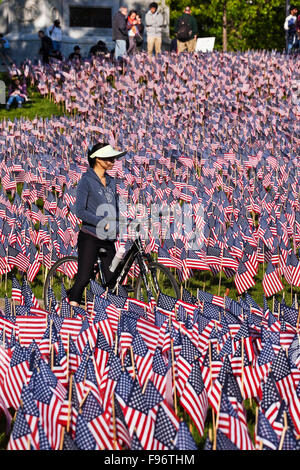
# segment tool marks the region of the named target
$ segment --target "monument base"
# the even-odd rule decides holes
[[[22,34],[18,33],[8,33],[6,36],[10,43],[10,55],[17,65],[27,59],[33,60],[40,58],[39,51],[41,44],[40,38],[38,37],[37,33]],[[79,45],[81,49],[81,55],[86,58],[89,54],[90,48],[100,40],[104,41],[106,43],[108,50],[114,49],[114,43],[109,35],[101,34],[103,35],[91,36],[85,36],[78,38],[63,36],[61,44],[61,52],[64,57],[68,57],[70,53],[72,53],[75,45]]]

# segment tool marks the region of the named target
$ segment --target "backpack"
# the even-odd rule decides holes
[[[186,41],[190,40],[193,36],[193,34],[190,23],[190,20],[188,16],[184,16],[180,18],[179,18],[177,35],[176,36],[178,40],[182,41]]]

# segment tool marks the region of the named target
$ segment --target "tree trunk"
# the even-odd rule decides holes
[[[227,52],[227,9],[226,0],[223,5],[223,52]]]

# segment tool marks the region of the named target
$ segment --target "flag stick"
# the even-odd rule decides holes
[[[171,341],[171,345],[172,363],[172,371],[174,387],[174,409],[177,416],[177,397],[176,390],[175,373],[175,369],[174,352],[174,347],[173,342],[174,344],[174,340],[172,337]]]
[[[66,351],[67,357],[67,380],[69,380],[69,353],[70,336],[70,333],[68,333],[67,336],[67,353]]]
[[[70,429],[70,424],[71,408],[71,404],[72,388],[73,374],[71,374],[69,382],[69,386],[68,403],[68,411],[67,428],[68,433]]]
[[[223,248],[222,246],[221,259],[221,263],[220,270],[219,279],[218,292],[218,296],[220,296],[221,280],[222,272],[223,256]]]
[[[219,399],[218,408],[217,414],[215,427],[214,431],[214,435],[213,450],[216,450],[216,448],[217,432],[219,420],[220,407],[222,394],[222,389],[220,395]]]
[[[87,398],[87,397],[91,390],[91,388],[89,388],[86,393],[81,402],[79,405],[79,409],[81,409],[84,403]]]
[[[130,346],[130,350],[131,360],[133,368],[133,379],[135,380],[136,375],[135,372],[135,363],[134,359],[133,350],[132,346]]]
[[[258,418],[258,407],[257,405],[255,412],[255,420],[254,435],[255,442],[257,442],[257,434]],[[260,443],[261,445],[261,440]],[[260,450],[262,450],[261,448]]]
[[[115,340],[115,348],[114,352],[116,356],[117,355],[118,345],[118,336],[116,331]]]
[[[51,318],[50,323],[50,327],[49,342],[49,352],[51,356],[52,340],[52,324],[53,320]]]
[[[113,427],[113,446],[115,450],[117,447],[117,436],[116,429],[115,412],[115,404],[114,391],[112,394],[112,409]]]
[[[241,376],[242,384],[242,390],[241,390],[243,398],[244,398],[244,338],[242,335],[242,352],[241,350],[242,354],[242,372]]]
[[[60,441],[59,450],[62,450],[63,449],[64,437],[65,431],[65,427],[62,428],[61,438],[60,436]]]
[[[298,313],[297,322],[296,329],[299,334],[299,328],[300,314],[300,305],[298,308]]]
[[[149,380],[149,375],[146,380],[142,390],[142,394],[144,394]]]
[[[210,374],[210,389],[212,389],[212,375],[211,358],[211,342],[210,340],[208,344],[209,348],[209,356]],[[213,431],[214,439],[215,441],[216,431],[215,414],[215,412],[213,408],[212,409],[212,417]]]
[[[287,420],[286,412],[284,412],[284,426],[280,441],[280,443],[278,449],[278,450],[282,450],[284,440],[287,429],[288,429]]]

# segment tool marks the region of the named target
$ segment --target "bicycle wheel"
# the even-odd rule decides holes
[[[66,257],[59,259],[51,268],[48,273],[45,281],[43,294],[44,300],[44,305],[47,310],[48,308],[48,289],[50,286],[54,294],[57,302],[60,302],[62,297],[62,290],[63,288],[67,289],[71,288],[75,280],[75,276],[77,272],[78,266],[78,258],[75,256],[66,256]]]
[[[160,292],[172,297],[179,299],[180,297],[180,290],[177,282],[175,278],[168,268],[159,263],[155,262],[151,262],[149,265],[149,270],[146,276],[153,296],[156,301]],[[136,282],[135,291],[135,298],[145,302],[149,302],[149,297],[146,286],[144,284],[143,278],[140,274]]]

